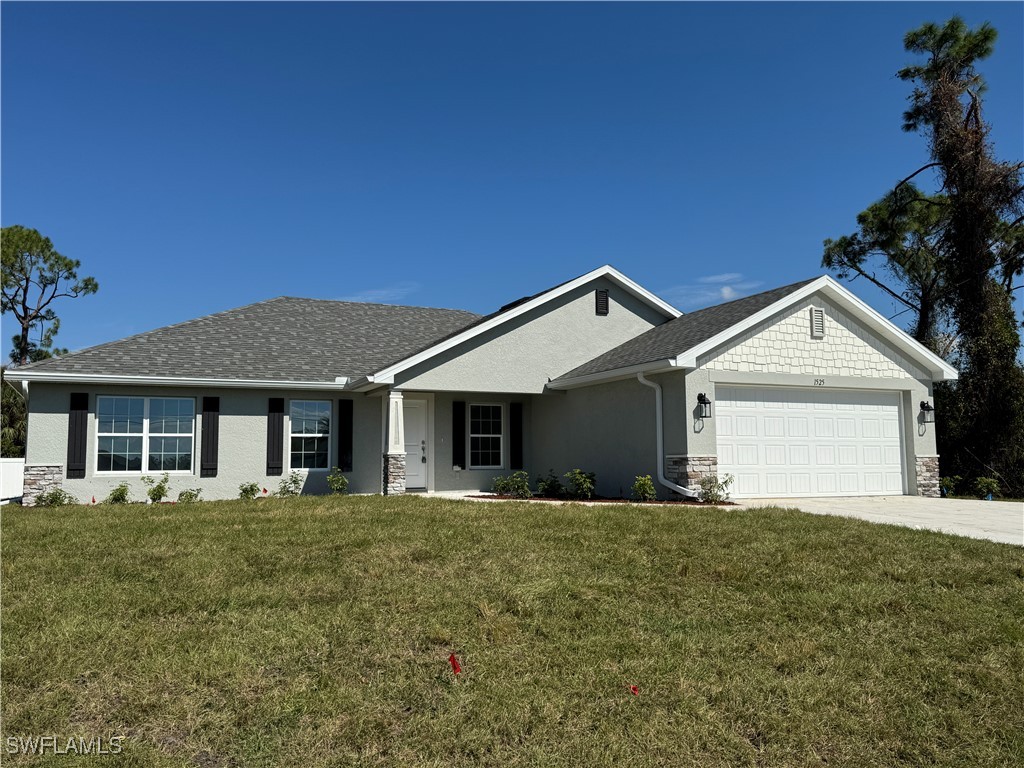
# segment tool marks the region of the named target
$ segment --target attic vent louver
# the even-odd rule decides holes
[[[810,323],[811,337],[817,339],[824,338],[825,333],[824,318],[824,309],[812,307],[810,310]]]
[[[596,315],[605,316],[609,314],[609,297],[608,290],[604,289],[600,289],[595,291],[595,307]]]

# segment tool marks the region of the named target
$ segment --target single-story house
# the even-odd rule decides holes
[[[9,371],[29,397],[25,503],[57,484],[84,501],[103,498],[125,479],[142,498],[141,476],[170,473],[172,499],[183,488],[201,487],[204,499],[233,498],[248,481],[273,491],[283,477],[299,471],[305,493],[323,493],[332,466],[345,472],[351,493],[389,493],[488,490],[494,478],[523,468],[532,476],[578,468],[596,473],[598,494],[627,497],[636,475],[652,474],[663,497],[692,492],[704,474],[732,475],[734,497],[891,494],[939,495],[932,383],[956,378],[957,371],[826,275],[684,315],[612,267],[605,266],[480,317],[466,311],[281,297],[159,329]]]

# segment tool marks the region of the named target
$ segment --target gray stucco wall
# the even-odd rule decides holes
[[[629,496],[635,477],[641,474],[651,474],[656,484],[657,464],[654,391],[633,379],[560,392],[552,392],[533,398],[533,457],[531,479],[552,469],[560,476],[574,467],[597,474],[597,494],[612,497]]]
[[[335,431],[337,423],[337,402],[340,397],[351,397],[354,403],[354,456],[353,471],[345,473],[350,482],[349,492],[379,492],[381,487],[381,405],[379,399],[358,395],[341,395],[336,391],[298,391],[135,387],[126,388],[32,383],[30,387],[26,464],[66,465],[67,456],[68,414],[70,392],[89,392],[89,406],[86,478],[82,479],[63,479],[62,486],[81,501],[101,500],[122,481],[129,481],[134,499],[145,499],[145,487],[141,481],[142,475],[159,476],[160,472],[112,473],[96,474],[96,395],[196,397],[197,411],[192,473],[170,475],[171,501],[182,489],[201,487],[203,499],[237,498],[240,483],[254,482],[275,492],[283,476],[266,476],[267,407],[270,396],[289,399],[332,400]],[[202,428],[201,397],[220,396],[218,476],[199,477],[198,459]],[[326,471],[308,470],[303,493],[327,493]],[[285,446],[285,477],[289,471],[287,407],[286,401]],[[337,464],[337,432],[331,437],[330,464]]]
[[[547,381],[557,377],[649,329],[666,321],[666,317],[607,279],[600,278],[401,374],[394,385],[409,390],[479,392],[542,393]],[[608,316],[596,316],[594,292],[599,289],[608,289],[610,307]]]

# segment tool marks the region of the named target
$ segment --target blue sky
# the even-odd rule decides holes
[[[1024,3],[766,3],[540,4],[2,3],[2,224],[36,227],[101,283],[98,295],[61,303],[59,345],[75,349],[278,295],[365,300],[489,311],[608,262],[685,311],[820,274],[821,240],[853,231],[857,213],[926,160],[925,141],[899,129],[908,89],[894,73],[913,59],[901,47],[906,30],[960,13],[972,27],[987,19],[1000,31],[995,55],[981,66],[989,85],[985,109],[1001,159],[1024,159]],[[891,303],[859,281],[853,289],[887,316],[895,313]],[[4,346],[15,328],[5,317]]]

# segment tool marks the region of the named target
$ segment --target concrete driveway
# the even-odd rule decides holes
[[[736,503],[748,508],[770,506],[794,508],[810,513],[846,516],[874,522],[890,523],[920,529],[927,529],[969,537],[1024,546],[1024,503],[952,499],[938,499],[915,496],[868,496],[857,497],[781,498],[736,499]]]

